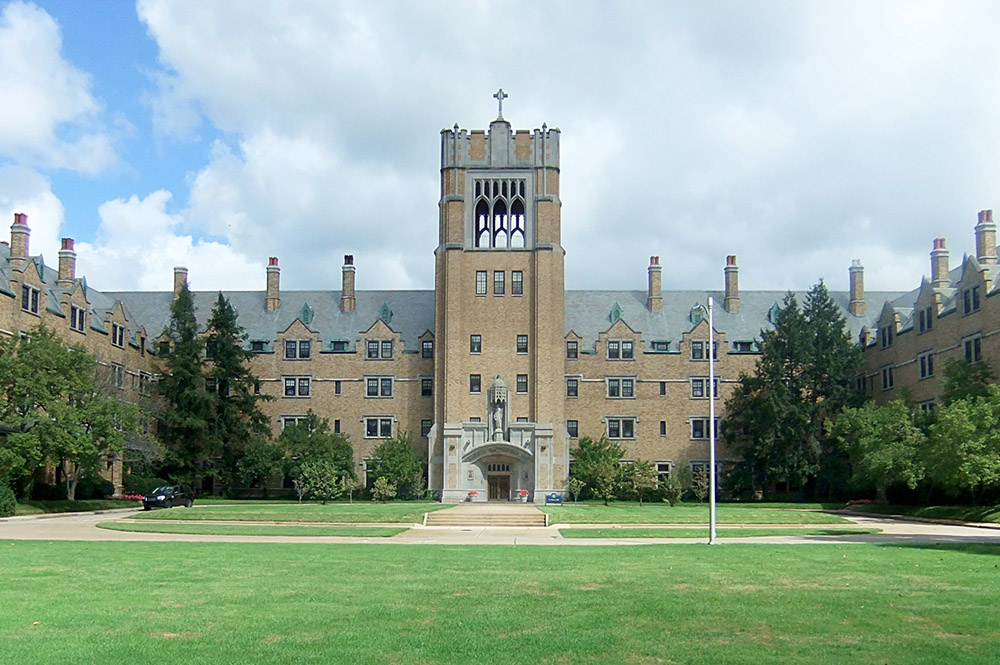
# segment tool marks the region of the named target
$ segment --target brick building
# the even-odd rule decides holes
[[[760,330],[768,327],[785,292],[739,290],[736,256],[728,256],[721,268],[721,290],[663,291],[658,257],[650,257],[644,288],[626,291],[567,291],[564,282],[560,188],[560,131],[552,128],[513,131],[501,115],[484,130],[445,129],[441,135],[441,191],[434,291],[356,291],[354,257],[344,256],[342,290],[281,291],[278,258],[268,260],[260,291],[225,293],[239,314],[262,391],[277,398],[262,405],[276,432],[311,409],[352,440],[361,477],[380,440],[407,430],[428,462],[428,487],[446,502],[462,501],[474,490],[477,500],[508,500],[524,489],[537,502],[548,492],[564,493],[572,448],[578,436],[608,436],[622,443],[628,459],[649,460],[665,475],[680,466],[708,464],[709,357],[714,355],[717,381],[717,418],[725,418],[723,403],[741,373],[753,370]],[[156,371],[173,292],[98,292],[76,275],[72,240],[65,239],[56,272],[28,252],[28,220],[20,214],[11,228],[11,244],[0,246],[0,334],[18,334],[41,321],[95,353],[115,385],[137,397],[147,391]],[[888,316],[898,320],[892,348],[902,352],[911,312],[899,309],[909,294],[865,292],[861,265],[850,266],[851,290],[830,294],[843,310],[851,336],[870,340]],[[915,302],[935,302],[934,335],[950,330],[944,310],[959,291],[980,279],[976,306],[987,318],[990,272],[971,258],[953,286],[927,286]],[[193,293],[199,321],[205,325],[216,296],[215,291]],[[715,300],[716,348],[710,352],[707,310],[709,296]],[[884,360],[869,343],[867,383]],[[903,360],[894,359],[896,386],[910,377]],[[187,270],[176,268],[175,291],[187,278]],[[980,353],[987,354],[990,337],[984,333]],[[733,459],[720,441],[719,459]]]

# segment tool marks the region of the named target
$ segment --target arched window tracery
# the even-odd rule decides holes
[[[475,205],[473,225],[474,234],[473,243],[476,248],[507,249],[512,248],[525,248],[528,244],[528,236],[524,195],[525,183],[523,179],[511,178],[491,178],[476,180],[474,186]]]

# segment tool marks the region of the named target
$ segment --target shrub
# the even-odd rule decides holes
[[[146,495],[150,493],[158,487],[171,484],[168,480],[160,478],[139,476],[130,474],[125,474],[123,478],[123,492],[130,494],[137,494]]]
[[[87,477],[81,478],[78,482],[75,494],[75,499],[80,500],[97,499],[101,499],[114,495],[114,484],[98,476],[99,477]]]
[[[381,475],[374,483],[372,491],[372,499],[377,502],[382,503],[392,499],[396,496],[396,484],[388,480]]]
[[[663,483],[664,501],[668,502],[671,507],[675,506],[681,499],[683,493],[683,489],[679,480],[673,476],[671,476]]]
[[[13,491],[5,481],[0,481],[0,517],[8,517],[14,515],[16,504],[16,499]]]
[[[32,490],[31,498],[35,500],[52,501],[63,501],[67,499],[65,484],[52,484],[36,482]]]

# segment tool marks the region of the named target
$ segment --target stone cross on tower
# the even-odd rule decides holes
[[[502,120],[502,104],[504,99],[508,98],[508,96],[501,88],[492,96],[498,100],[498,120]]]

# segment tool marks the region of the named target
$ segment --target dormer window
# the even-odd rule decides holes
[[[918,314],[918,329],[919,333],[923,333],[932,330],[934,320],[932,307],[927,307],[920,310]]]
[[[83,309],[76,306],[71,306],[70,313],[70,328],[81,333],[85,331],[86,310]]]
[[[891,326],[887,324],[879,329],[880,345],[883,349],[890,347],[893,343],[893,331]]]
[[[266,343],[265,341],[255,340],[251,342],[251,351],[255,353],[262,353],[265,351]]]
[[[380,359],[392,359],[393,355],[393,340],[367,340],[366,348],[367,350],[367,359],[373,360]]]
[[[348,342],[343,340],[336,340],[331,342],[331,351],[336,352],[348,352]]]
[[[21,306],[22,310],[35,314],[39,314],[39,309],[40,291],[37,289],[28,285],[22,285],[22,297]]]
[[[980,295],[979,286],[974,286],[963,291],[963,314],[969,314],[979,310],[980,308]]]
[[[124,347],[125,341],[125,327],[116,323],[112,323],[112,345],[119,347]]]
[[[287,360],[308,360],[311,356],[311,340],[286,340],[284,343],[284,358]]]

